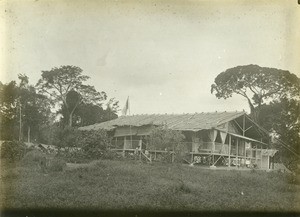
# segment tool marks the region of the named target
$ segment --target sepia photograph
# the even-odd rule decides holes
[[[300,3],[295,0],[91,0],[0,0],[0,216],[13,216],[187,216],[197,215],[210,216],[300,216]]]

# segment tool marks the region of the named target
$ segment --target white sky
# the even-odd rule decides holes
[[[0,18],[1,30],[0,41],[1,81],[6,82],[17,79],[17,73],[24,73],[30,77],[30,83],[35,84],[41,75],[41,70],[46,70],[63,65],[73,65],[81,67],[91,78],[89,83],[95,86],[98,91],[105,91],[109,97],[114,97],[120,101],[120,109],[124,106],[127,96],[130,96],[131,114],[152,113],[182,113],[243,110],[249,111],[247,101],[238,96],[226,100],[218,99],[210,93],[210,86],[218,74],[228,68],[248,64],[257,64],[261,66],[285,69],[300,76],[300,64],[299,60],[300,40],[299,20],[300,8],[296,1],[245,1],[241,0],[231,1],[134,1],[82,1],[42,0],[2,1],[0,3]]]

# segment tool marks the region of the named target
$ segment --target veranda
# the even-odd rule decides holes
[[[226,132],[221,130],[214,129],[212,130],[204,130],[196,132],[187,131],[183,132],[186,138],[181,144],[184,148],[185,156],[184,161],[190,164],[194,164],[211,166],[228,167],[247,168],[272,169],[272,160],[276,150],[272,149],[268,149],[268,144],[240,135]],[[112,150],[123,153],[123,155],[139,156],[138,159],[143,158],[151,162],[161,159],[162,154],[165,157],[169,155],[170,157],[170,161],[173,162],[174,160],[175,151],[171,147],[165,150],[155,149],[151,149],[148,147],[155,147],[155,144],[148,144],[150,143],[148,135],[139,135],[141,136],[132,135],[128,136],[115,137],[112,143]]]

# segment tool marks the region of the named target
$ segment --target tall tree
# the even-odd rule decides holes
[[[27,76],[22,74],[18,75],[19,81],[19,85],[14,81],[7,84],[0,84],[0,115],[1,139],[9,140],[26,137],[29,139],[32,134],[34,139],[38,137],[40,127],[44,124],[47,124],[49,119],[50,113],[50,106],[47,100],[44,95],[37,94],[35,88],[29,84],[29,80]]]
[[[217,98],[222,98],[226,99],[235,94],[239,95],[247,99],[249,105],[251,110],[251,114],[254,120],[259,123],[259,114],[261,106],[264,102],[269,102],[275,99],[286,98],[300,97],[300,81],[298,77],[288,71],[274,68],[261,67],[257,65],[246,65],[227,69],[227,70],[219,74],[215,79],[214,84],[211,85],[211,93],[214,93]]]
[[[38,80],[37,87],[39,88],[40,92],[46,94],[53,102],[63,104],[67,112],[68,118],[68,125],[72,127],[73,121],[73,115],[77,107],[82,103],[89,103],[100,106],[102,105],[102,101],[106,99],[107,97],[105,92],[100,92],[96,91],[94,87],[83,83],[89,79],[87,75],[82,75],[82,69],[78,67],[74,66],[66,65],[68,66],[62,66],[58,68],[53,68],[49,71],[42,71],[42,78]],[[68,94],[73,94],[72,102],[68,102],[67,99]]]
[[[17,136],[19,134],[16,132],[17,114],[17,110],[18,88],[15,81],[8,82],[10,83],[4,84],[0,83],[0,132],[1,140],[11,140]]]

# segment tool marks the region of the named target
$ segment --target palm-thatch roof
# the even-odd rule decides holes
[[[134,126],[136,127],[148,125],[156,125],[154,126],[164,125],[171,129],[175,130],[192,131],[199,131],[199,130],[216,128],[221,125],[244,115],[246,113],[243,111],[241,112],[221,112],[205,113],[183,114],[152,114],[144,115],[120,116],[119,118],[105,122],[78,128],[81,130],[100,130],[98,129],[112,130],[117,127],[124,126]]]

